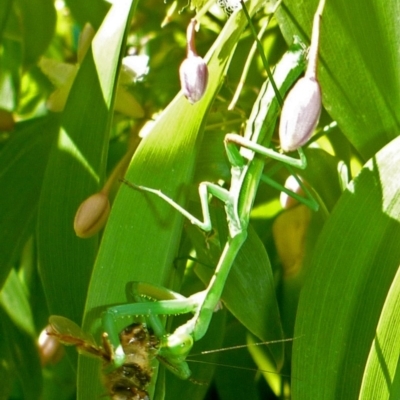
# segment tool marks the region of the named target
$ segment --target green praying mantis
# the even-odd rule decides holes
[[[196,226],[205,232],[210,232],[212,228],[209,205],[209,197],[213,196],[224,203],[229,233],[226,243],[209,284],[204,290],[187,297],[163,287],[135,281],[129,285],[129,297],[132,302],[109,307],[103,314],[102,318],[104,351],[100,351],[97,347],[85,345],[83,340],[78,342],[72,338],[80,335],[79,331],[68,331],[66,321],[54,316],[50,322],[53,327],[52,333],[65,343],[77,346],[82,352],[98,355],[105,360],[104,374],[111,374],[127,365],[127,348],[117,327],[120,320],[132,320],[139,316],[143,316],[152,331],[151,337],[156,339],[145,339],[144,347],[162,362],[170,370],[182,379],[190,379],[191,372],[186,361],[194,342],[200,340],[206,333],[215,310],[221,297],[224,286],[232,266],[247,237],[247,229],[250,218],[250,214],[260,182],[264,182],[275,188],[286,192],[297,200],[304,203],[314,210],[318,210],[318,205],[309,189],[296,177],[306,196],[306,198],[290,191],[263,173],[266,157],[282,162],[292,174],[292,168],[305,169],[307,164],[305,156],[300,146],[307,142],[318,121],[320,109],[313,110],[310,118],[307,108],[302,105],[306,114],[303,118],[298,110],[296,117],[300,122],[293,124],[292,105],[286,106],[292,92],[288,96],[282,114],[290,113],[281,134],[282,148],[287,151],[298,151],[299,158],[293,158],[269,147],[281,106],[278,99],[284,96],[303,73],[306,63],[305,45],[297,39],[277,65],[273,74],[273,80],[269,79],[261,88],[245,128],[243,136],[232,133],[226,135],[224,141],[226,152],[231,168],[231,180],[229,189],[211,182],[203,182],[198,186],[203,219],[197,218],[161,191],[125,181],[127,185],[136,190],[153,194],[169,204]],[[319,25],[325,0],[321,0],[314,18],[313,35],[308,67],[304,79],[316,82],[316,61],[318,52]],[[148,399],[146,388],[149,380],[138,379],[133,383],[122,383],[118,377],[118,385],[130,393],[126,399]],[[166,332],[162,317],[178,314],[194,314],[190,318],[171,333]],[[306,133],[289,132],[302,124]],[[117,392],[110,387],[109,391],[114,400],[119,399]],[[136,385],[135,393],[129,385]]]

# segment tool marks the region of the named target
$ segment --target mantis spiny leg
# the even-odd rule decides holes
[[[145,302],[141,300],[134,304],[119,305],[108,309],[104,315],[103,320],[108,332],[115,329],[115,321],[126,316],[145,315],[153,317],[159,315],[169,315],[193,312],[194,316],[165,338],[161,346],[164,356],[175,372],[182,377],[187,377],[186,363],[184,361],[191,348],[193,342],[202,338],[207,330],[216,306],[219,301],[232,265],[246,238],[250,212],[259,182],[262,178],[263,163],[261,158],[269,157],[293,167],[305,168],[306,162],[303,151],[299,150],[300,159],[294,159],[265,146],[265,142],[270,140],[279,109],[278,91],[286,92],[297,78],[303,67],[298,68],[305,54],[298,48],[291,51],[299,56],[294,63],[286,56],[277,66],[274,75],[276,80],[272,90],[261,90],[247,125],[244,137],[234,134],[228,134],[225,139],[227,156],[231,164],[231,185],[229,190],[210,182],[203,182],[198,186],[203,217],[203,221],[189,213],[186,209],[159,190],[124,181],[132,188],[153,194],[165,201],[202,230],[210,231],[212,226],[208,201],[210,194],[224,202],[229,230],[229,235],[214,274],[206,289],[187,298],[182,298],[181,295],[161,292],[152,296],[156,301]],[[163,335],[164,329],[157,318],[152,321],[157,328],[158,334]],[[271,125],[266,127],[265,121],[271,121]],[[151,288],[145,288],[144,292],[149,292]],[[115,336],[111,342],[117,343]]]

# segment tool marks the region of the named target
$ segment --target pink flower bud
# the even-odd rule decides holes
[[[201,99],[206,89],[208,80],[208,70],[207,65],[203,59],[196,52],[194,40],[194,36],[196,20],[192,19],[187,31],[187,57],[181,64],[179,72],[182,92],[191,104],[193,104]]]
[[[320,86],[317,80],[313,77],[306,76],[297,81],[285,100],[282,110],[279,131],[280,141],[281,147],[284,152],[288,152],[296,150],[307,142],[310,138],[318,122],[320,116],[322,103]]]
[[[75,216],[74,223],[74,229],[77,236],[81,238],[89,238],[98,232],[105,224],[108,218],[110,207],[109,200],[106,194],[102,192],[99,192],[86,199],[79,207]]]

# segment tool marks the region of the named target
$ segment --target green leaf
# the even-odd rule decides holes
[[[12,269],[2,290],[0,293],[0,301],[3,308],[9,315],[14,324],[34,338],[36,333],[35,332],[31,310],[28,301],[27,296],[21,283],[14,269]]]
[[[318,194],[329,212],[333,209],[342,192],[339,178],[338,165],[340,160],[321,149],[317,148],[308,148],[305,152],[307,159],[307,168],[299,174],[313,187]]]
[[[18,104],[18,98],[20,87],[20,73],[22,58],[22,48],[20,43],[16,40],[8,39],[4,39],[2,45],[0,48],[0,63],[1,67],[0,72],[0,108],[10,111],[15,111]]]
[[[51,146],[55,138],[56,131],[58,127],[58,117],[50,115],[50,116],[18,123],[9,141],[0,154],[0,183],[2,190],[7,196],[0,196],[0,208],[2,212],[0,216],[0,254],[0,288],[5,280],[13,264],[19,256],[23,246],[34,230],[40,193]]]
[[[227,327],[227,331],[223,345],[222,350],[228,348],[228,350],[218,353],[217,368],[215,376],[215,383],[221,400],[241,399],[252,400],[259,400],[260,398],[254,383],[258,374],[257,367],[249,353],[249,349],[242,346],[246,341],[246,329],[236,321],[232,321]]]
[[[115,8],[116,12],[111,13],[97,33],[76,77],[62,117],[57,139],[51,151],[44,182],[39,209],[38,232],[38,247],[41,274],[50,310],[53,314],[60,314],[80,323],[82,317],[89,279],[98,247],[98,237],[82,240],[75,235],[73,228],[74,216],[81,202],[98,191],[104,178],[111,120],[113,116],[113,103],[121,56],[126,36],[126,22],[130,14],[125,1]]]
[[[56,17],[56,13],[53,0],[37,0],[33,1],[29,0],[18,0],[22,23],[22,34],[24,46],[24,63],[28,65],[34,64],[45,51],[49,45],[55,31]]]
[[[301,293],[296,323],[293,350],[293,399],[358,399],[368,356],[378,328],[380,318],[384,321],[392,310],[384,309],[385,302],[398,270],[400,255],[400,162],[400,139],[395,139],[366,164],[359,175],[342,196],[324,227],[315,248],[304,286]],[[398,324],[390,329],[400,329]],[[386,368],[383,363],[379,368]]]
[[[2,5],[1,9],[0,10],[0,41],[2,40],[3,36],[3,32],[4,32],[7,21],[8,18],[11,10],[12,0],[5,0]]]
[[[398,135],[400,121],[397,111],[400,107],[400,82],[398,78],[400,35],[400,22],[398,18],[398,2],[394,0],[383,1],[377,0],[366,2],[340,0],[332,1],[327,0],[321,23],[320,60],[318,71],[322,90],[324,106],[330,115],[338,124],[345,135],[365,160],[371,157],[381,148]],[[277,16],[287,42],[291,43],[294,34],[300,35],[309,43],[313,15],[317,7],[318,0],[303,2],[288,0],[278,9]],[[377,34],[370,36],[371,30]]]
[[[41,393],[42,385],[42,380],[40,364],[36,341],[36,333],[33,324],[33,320],[27,296],[16,272],[12,270],[0,294],[0,315],[2,328],[5,334],[2,339],[7,345],[10,358],[8,361],[9,373],[14,369],[13,374],[18,379],[18,384],[22,391],[25,399],[32,400],[39,398]]]
[[[0,378],[3,383],[0,389],[0,399],[4,400],[9,399],[17,373],[16,369],[17,369],[10,346],[7,340],[0,340]],[[0,334],[2,338],[7,338],[13,332],[8,315],[4,311],[0,306]]]
[[[66,0],[65,2],[72,14],[79,24],[83,27],[85,23],[90,22],[92,26],[96,29],[100,26],[106,14],[109,9],[109,5],[105,2],[101,0],[92,0],[88,2],[84,2],[80,0]]]
[[[361,388],[360,399],[394,399],[400,397],[400,375],[398,371],[399,367],[400,341],[400,321],[399,317],[400,301],[400,269],[398,269],[386,299],[376,331],[376,335],[371,347],[367,363]]]

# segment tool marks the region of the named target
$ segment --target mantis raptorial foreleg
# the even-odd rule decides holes
[[[130,303],[118,305],[107,309],[103,315],[103,326],[108,335],[111,344],[115,344],[114,366],[118,366],[123,365],[125,358],[125,354],[122,347],[119,343],[117,322],[127,317],[138,316],[145,316],[146,321],[151,327],[155,334],[160,340],[158,355],[170,370],[183,379],[187,379],[190,375],[190,371],[187,365],[184,361],[193,344],[193,338],[189,335],[186,336],[180,335],[179,343],[175,343],[166,333],[163,322],[159,318],[160,315],[174,315],[182,313],[186,313],[195,312],[196,308],[195,302],[177,293],[160,286],[152,285],[140,282],[131,282],[127,287],[127,298],[135,301],[135,304]],[[149,297],[157,301],[150,302],[142,297],[142,295]]]

